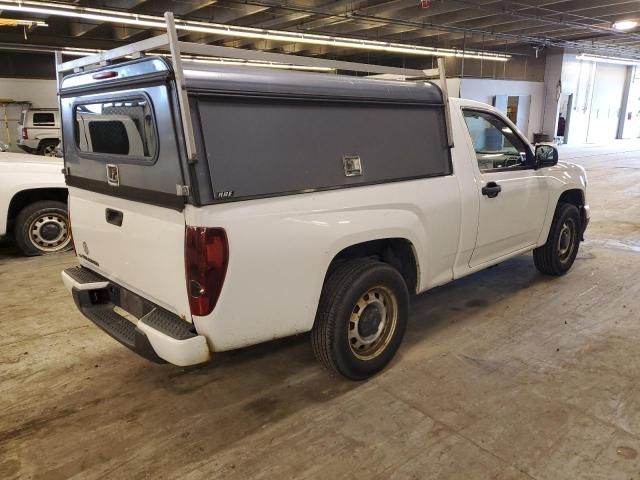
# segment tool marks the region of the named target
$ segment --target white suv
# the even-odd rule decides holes
[[[29,109],[22,112],[20,124],[18,126],[18,146],[28,153],[32,153],[49,156],[55,156],[55,149],[60,140],[60,132],[59,111],[56,109]]]

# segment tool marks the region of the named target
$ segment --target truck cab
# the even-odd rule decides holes
[[[566,162],[557,162],[557,152],[553,146],[545,145],[533,146],[511,121],[494,107],[478,102],[462,99],[451,99],[451,118],[460,137],[453,151],[462,157],[458,171],[470,168],[473,175],[472,181],[477,187],[477,201],[472,214],[472,223],[477,225],[470,256],[459,266],[461,275],[467,267],[474,271],[501,261],[504,257],[528,250],[546,240],[553,218],[555,208],[562,195],[573,198],[581,216],[581,223],[586,229],[589,213],[584,197],[586,189],[586,175],[582,167]]]

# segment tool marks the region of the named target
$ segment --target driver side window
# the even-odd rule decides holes
[[[474,148],[480,171],[519,169],[531,167],[531,155],[529,149],[521,138],[500,118],[490,113],[477,110],[464,109],[463,114]]]

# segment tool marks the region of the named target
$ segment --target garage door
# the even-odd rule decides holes
[[[622,97],[626,74],[626,67],[619,65],[613,65],[602,63],[598,63],[596,68],[592,100],[587,133],[587,143],[602,143],[615,139],[618,125]]]

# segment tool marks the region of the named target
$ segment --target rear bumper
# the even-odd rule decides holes
[[[84,267],[73,267],[62,271],[62,282],[72,294],[77,307],[85,316],[112,337],[133,351],[150,360],[158,363],[167,362],[180,366],[185,366],[201,363],[210,359],[210,352],[205,337],[197,334],[194,326],[188,322]],[[114,307],[119,307],[127,316],[117,312]]]
[[[32,154],[36,149],[22,143],[18,142],[17,145],[20,149],[21,148],[24,152]]]

